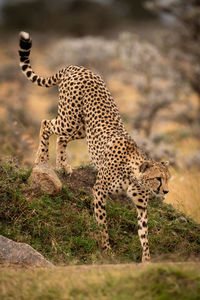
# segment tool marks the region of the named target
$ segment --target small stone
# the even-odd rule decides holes
[[[46,164],[42,163],[44,164],[39,164],[34,167],[32,171],[30,178],[29,176],[29,181],[32,184],[33,188],[39,189],[46,193],[50,195],[57,194],[62,190],[62,184],[54,170],[47,164],[45,163]]]
[[[177,219],[182,223],[187,223],[188,222],[186,218],[182,216],[181,216]]]

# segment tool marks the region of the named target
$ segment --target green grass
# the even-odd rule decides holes
[[[135,300],[139,299],[150,300],[187,300],[185,299],[195,300],[199,299],[200,291],[200,276],[199,265],[194,264],[172,264],[168,265],[159,264],[141,265],[133,264],[127,265],[91,266],[85,267],[79,266],[56,268],[52,270],[46,269],[34,269],[30,270],[18,269],[9,269],[4,268],[0,274],[0,298],[3,300],[21,299],[26,300],[42,299],[43,300],[57,299],[61,300],[68,299],[96,299]]]
[[[118,263],[137,262],[141,261],[141,248],[137,232],[137,224],[136,211],[132,204],[127,202],[109,200],[107,204],[107,210],[110,240],[114,256],[104,255],[99,246],[99,237],[97,225],[94,219],[91,208],[92,196],[87,194],[82,190],[77,191],[76,196],[64,185],[61,193],[56,196],[49,196],[43,193],[33,191],[27,182],[30,171],[3,164],[0,164],[0,204],[1,208],[0,223],[0,234],[16,241],[27,243],[41,253],[52,262],[56,264],[75,264],[108,263]],[[155,199],[149,206],[148,210],[149,220],[149,237],[150,249],[154,262],[163,259],[167,260],[182,261],[195,257],[200,258],[200,226],[192,220],[187,218],[187,222],[182,222],[180,217],[184,215],[175,211],[171,205],[165,204]]]

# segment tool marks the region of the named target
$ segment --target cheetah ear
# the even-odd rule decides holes
[[[162,161],[161,164],[167,167],[169,166],[169,161]]]
[[[145,162],[141,164],[139,168],[139,171],[142,173],[144,173],[148,168],[152,166],[149,162]]]

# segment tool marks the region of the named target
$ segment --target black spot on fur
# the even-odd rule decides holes
[[[27,77],[29,78],[31,76],[32,72],[30,71],[29,70],[26,74]]]
[[[29,40],[20,39],[20,48],[24,50],[29,50],[31,48],[32,44],[33,43]]]
[[[37,75],[34,75],[32,79],[32,82],[35,82],[37,79]]]
[[[41,86],[41,78],[38,78],[37,81],[38,85]]]
[[[143,210],[145,210],[145,208],[141,206],[137,205],[136,206],[137,208]]]
[[[22,70],[24,71],[28,68],[28,64],[27,66],[26,64],[22,66]]]
[[[20,60],[20,62],[24,62],[28,59],[27,56],[23,56],[23,58],[21,55]]]
[[[142,227],[147,227],[147,224],[144,220],[142,224],[144,226]]]

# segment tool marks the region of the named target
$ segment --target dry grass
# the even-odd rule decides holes
[[[0,297],[5,300],[12,299],[30,299],[28,300],[41,299],[45,300],[54,299],[113,299],[117,300],[126,299],[149,299],[147,300],[156,299],[198,299],[200,287],[199,265],[193,263],[189,264],[141,264],[90,266],[73,266],[60,268],[56,268],[52,270],[44,269],[15,269],[3,268],[0,277]]]
[[[200,140],[196,138],[190,137],[186,137],[188,138],[185,138],[176,142],[175,140],[174,146],[178,149],[181,150],[180,152],[183,159],[187,158],[187,156],[188,156],[192,153],[199,149],[200,149]]]
[[[183,212],[192,218],[199,223],[200,223],[200,172],[196,170],[186,171],[186,170],[178,172],[174,170],[171,170],[172,175],[169,186],[170,192],[166,198],[166,202],[171,204],[177,209]]]
[[[137,105],[138,100],[139,102],[140,96],[136,89],[130,84],[126,83],[121,80],[117,79],[116,76],[110,76],[110,78],[106,81],[111,93],[115,100],[120,110],[120,113],[125,115],[132,116],[133,112],[136,111]]]

